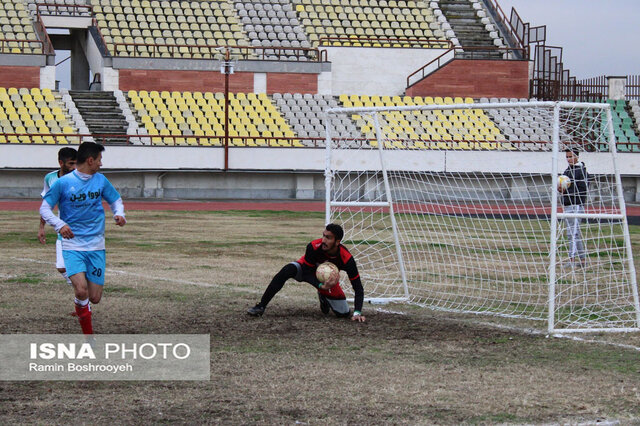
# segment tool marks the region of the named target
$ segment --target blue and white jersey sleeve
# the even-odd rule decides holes
[[[65,224],[64,221],[60,220],[60,214],[57,218],[53,213],[53,209],[60,202],[60,196],[61,186],[56,184],[57,180],[56,179],[43,198],[43,202],[40,209],[40,215],[44,220],[55,228],[57,233]],[[59,233],[57,237],[60,241],[62,238]]]
[[[44,197],[46,194],[57,180],[59,179],[58,170],[55,170],[45,175],[44,180],[43,190],[41,193],[41,197]],[[63,238],[58,234],[56,239],[60,240]],[[51,206],[52,208],[55,206]],[[59,213],[58,216],[59,218]]]
[[[53,182],[51,186],[43,196],[43,199],[50,205],[52,209],[59,203],[61,195],[62,186],[59,184],[58,179]]]
[[[45,195],[49,190],[53,184],[58,178],[58,170],[55,170],[45,175],[44,180],[43,189],[41,193],[41,197],[44,197]]]
[[[103,175],[99,175],[104,177],[104,185],[102,195],[105,200],[108,204],[112,204],[116,201],[121,198],[120,194],[118,192],[108,180]]]

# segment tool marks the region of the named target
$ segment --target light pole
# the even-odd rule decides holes
[[[224,51],[224,60],[221,64],[221,73],[225,75],[224,84],[224,97],[225,101],[224,116],[224,170],[227,171],[228,169],[229,134],[229,75],[234,73],[234,64],[230,59],[230,48],[226,47],[217,48]]]

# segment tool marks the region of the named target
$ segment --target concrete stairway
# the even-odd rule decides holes
[[[485,28],[469,0],[439,0],[439,6],[459,41],[462,47],[483,47],[494,46],[494,42],[489,33]],[[460,52],[455,55],[458,58],[472,57],[478,59],[499,59],[503,56],[498,52],[480,51],[473,54],[465,52]]]
[[[101,91],[69,91],[70,94],[78,110],[90,131],[94,135],[123,135],[122,137],[114,136],[103,139],[95,136],[95,142],[109,144],[127,144],[127,138],[126,137],[128,124],[123,114],[113,93]]]

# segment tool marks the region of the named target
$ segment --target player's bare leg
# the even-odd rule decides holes
[[[88,296],[91,304],[98,304],[100,301],[102,296],[103,290],[103,286],[90,281],[88,281]]]
[[[57,270],[62,276],[65,280],[70,286],[74,286],[73,285],[69,277],[67,276],[65,268],[57,268]],[[77,316],[77,314],[74,309],[74,311],[70,312],[69,316]]]

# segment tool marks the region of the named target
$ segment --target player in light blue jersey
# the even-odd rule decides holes
[[[41,198],[48,192],[50,188],[57,179],[75,170],[76,164],[76,158],[77,152],[74,148],[68,147],[63,147],[58,152],[58,161],[60,168],[45,175],[43,189],[41,193]],[[67,275],[62,254],[62,238],[58,233],[56,243],[56,268],[65,279],[70,286],[71,282]],[[41,244],[46,244],[45,221],[41,216],[38,234],[38,239]]]
[[[102,205],[103,198],[110,206],[117,226],[124,226],[126,222],[122,200],[119,194],[106,177],[98,172],[102,164],[103,146],[92,142],[84,142],[79,147],[77,157],[77,166],[76,170],[58,179],[44,196],[40,211],[41,216],[62,236],[62,250],[67,273],[72,282],[75,293],[75,308],[84,334],[93,334],[90,303],[96,304],[100,301],[103,290],[106,260],[104,232],[105,228],[105,214]],[[56,217],[51,210],[58,204],[61,217]]]

